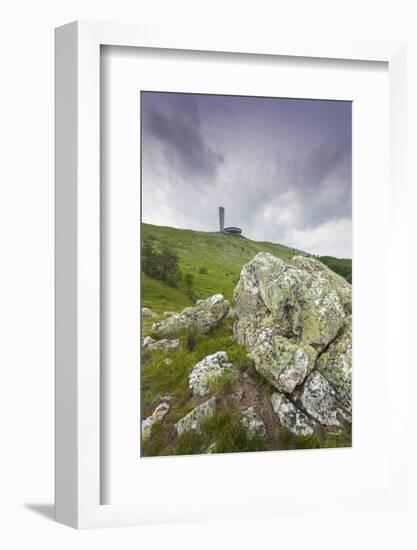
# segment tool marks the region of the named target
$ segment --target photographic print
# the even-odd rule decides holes
[[[350,447],[352,443],[352,106],[350,101],[321,100],[143,91],[141,95],[141,304],[141,457]]]

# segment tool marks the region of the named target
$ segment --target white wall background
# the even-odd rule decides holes
[[[214,34],[216,22],[247,27],[248,33],[261,32],[265,24],[280,33],[296,35],[319,34],[408,39],[409,52],[409,202],[414,234],[417,230],[414,212],[417,205],[415,156],[416,152],[417,44],[416,21],[412,0],[281,1],[211,0],[203,3],[190,0],[155,0],[146,2],[138,0],[15,0],[3,4],[0,10],[1,71],[0,102],[0,209],[0,546],[7,549],[36,547],[48,548],[128,548],[149,547],[153,549],[286,547],[315,549],[365,547],[415,549],[417,536],[411,526],[417,511],[402,511],[347,517],[335,512],[333,517],[292,517],[258,521],[132,528],[100,531],[77,532],[52,522],[53,478],[53,28],[71,20],[84,19],[176,24],[212,24]],[[416,278],[415,241],[410,239],[410,281]],[[416,423],[409,421],[414,433],[410,438],[410,452],[415,460]],[[415,374],[410,367],[410,399],[416,380]],[[410,306],[410,342],[414,340],[412,310]],[[395,434],[387,434],[387,445],[395,443]],[[414,290],[410,295],[410,304],[416,304]],[[381,262],[392,262],[396,259],[386,258]]]

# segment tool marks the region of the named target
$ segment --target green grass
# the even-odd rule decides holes
[[[196,231],[157,226],[142,223],[142,239],[150,238],[156,246],[166,245],[175,249],[179,256],[179,266],[183,274],[189,273],[193,274],[193,287],[196,294],[199,298],[206,298],[214,294],[221,293],[230,300],[240,275],[241,268],[259,252],[269,252],[287,261],[300,252],[294,249],[278,244],[252,241],[241,236]],[[144,306],[149,307],[160,313],[171,308],[178,311],[191,303],[183,290],[179,289],[172,289],[163,283],[144,276],[142,282],[142,301]]]
[[[351,434],[327,434],[299,439],[282,429],[276,440],[249,439],[239,420],[239,416],[230,404],[225,408],[228,394],[234,390],[235,377],[244,372],[250,375],[259,395],[267,400],[275,390],[255,369],[244,348],[234,343],[232,339],[233,319],[225,319],[220,326],[206,335],[190,333],[180,335],[180,348],[169,353],[159,352],[143,352],[141,367],[142,418],[149,416],[164,396],[171,396],[170,409],[166,422],[153,426],[151,437],[142,445],[143,456],[155,456],[171,454],[192,454],[204,452],[211,444],[215,442],[215,452],[221,453],[273,449],[290,449],[350,446]],[[158,248],[164,245],[175,248],[179,257],[179,266],[184,276],[188,273],[193,274],[193,290],[198,298],[205,298],[221,292],[230,302],[242,267],[259,252],[268,252],[289,262],[295,255],[304,253],[279,244],[252,241],[239,236],[208,233],[142,224],[142,238],[150,238]],[[218,351],[225,351],[234,367],[233,371],[227,372],[220,378],[212,381],[211,393],[219,398],[220,406],[212,418],[203,425],[201,433],[194,432],[177,436],[174,424],[196,405],[190,395],[188,384],[189,373],[194,365],[205,357]],[[165,311],[179,312],[193,303],[183,287],[173,288],[160,281],[142,274],[141,287],[142,306],[150,308],[162,319]],[[321,259],[331,268],[348,278],[351,274],[351,261],[326,257]],[[142,336],[148,335],[155,319],[144,319],[142,323]],[[173,362],[168,365],[163,362],[168,356]]]
[[[193,275],[193,289],[197,298],[206,298],[214,294],[222,293],[228,300],[232,299],[234,288],[239,278],[242,267],[260,252],[268,252],[288,262],[296,255],[305,253],[290,247],[274,243],[253,241],[240,236],[217,233],[203,232],[153,225],[142,223],[142,239],[151,239],[156,246],[166,245],[176,250],[179,256],[179,266],[184,276],[187,272]],[[149,307],[160,315],[165,311],[180,311],[193,303],[183,288],[173,288],[158,280],[142,275],[142,306]],[[329,256],[324,256],[319,259],[333,270],[351,280],[351,260],[333,258]]]
[[[150,277],[142,273],[141,285],[142,297],[142,307],[147,307],[161,315],[166,311],[171,311],[178,312],[193,304],[191,300],[181,288],[173,288],[161,281]]]
[[[174,405],[170,413],[170,419],[175,422],[189,411],[186,405],[189,398],[188,377],[193,366],[205,357],[218,351],[225,351],[237,369],[245,369],[250,363],[243,348],[232,341],[232,320],[227,320],[219,327],[206,335],[198,334],[185,334],[180,337],[180,348],[168,354],[162,351],[146,352],[142,354],[141,375],[142,404],[150,409],[158,404],[163,396],[169,395],[174,398]],[[219,385],[215,389],[219,395],[229,387],[233,380],[233,374],[231,373],[216,383]],[[169,365],[164,364],[164,360],[168,356],[173,362]]]
[[[290,449],[312,449],[352,447],[352,435],[351,426],[345,425],[340,431],[336,432],[325,431],[321,434],[316,434],[309,436],[296,436],[287,429],[283,428],[280,433],[279,444],[281,448]]]
[[[325,431],[318,435],[298,437],[283,428],[275,435],[271,433],[269,438],[249,438],[240,422],[239,415],[235,405],[228,398],[235,388],[234,383],[243,380],[239,377],[245,371],[256,385],[260,405],[264,399],[269,402],[270,394],[276,391],[255,369],[245,350],[231,340],[231,326],[232,322],[229,318],[218,328],[205,335],[197,334],[185,334],[180,337],[181,348],[168,354],[158,351],[143,353],[141,369],[143,418],[147,417],[161,401],[162,397],[169,395],[172,399],[171,406],[167,419],[164,423],[154,425],[151,436],[142,446],[142,456],[188,455],[202,453],[214,442],[214,453],[226,453],[286,449],[311,449],[345,447],[351,447],[351,431],[345,428],[339,432]],[[200,433],[194,431],[177,436],[174,424],[197,405],[191,398],[188,385],[189,373],[195,364],[208,355],[218,351],[225,351],[234,366],[233,370],[228,371],[220,378],[213,381],[210,395],[217,395],[219,407],[211,418],[204,423]],[[167,356],[173,361],[170,365],[165,364],[164,360]]]
[[[352,259],[342,259],[329,256],[319,256],[318,259],[328,267],[343,277],[349,282],[352,283]]]
[[[229,409],[219,409],[203,424],[199,433],[193,432],[184,433],[176,439],[174,446],[171,448],[169,454],[184,455],[200,454],[209,448],[214,443],[214,448],[212,452],[217,453],[247,452],[265,450],[265,444],[263,439],[258,437],[249,437],[239,420],[239,416]]]

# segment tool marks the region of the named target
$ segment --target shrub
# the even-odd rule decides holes
[[[196,295],[193,288],[194,276],[190,273],[186,273],[183,278],[183,282],[185,287],[185,291],[187,295],[191,300],[195,301],[196,299]]]
[[[201,266],[199,269],[199,273],[202,274],[207,274],[208,272],[207,268],[205,266]]]
[[[163,281],[170,286],[177,287],[181,279],[181,273],[178,267],[178,255],[175,250],[165,246],[159,251],[154,245],[150,239],[143,239],[142,248],[142,269],[145,274],[153,278]]]

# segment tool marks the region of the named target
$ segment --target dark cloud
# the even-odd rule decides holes
[[[142,178],[143,218],[146,222],[211,231],[218,230],[217,208],[220,204],[226,207],[226,224],[241,226],[249,238],[279,242],[314,252],[349,256],[351,247],[351,104],[347,102],[278,99],[182,94],[144,93],[142,97]]]
[[[300,227],[313,227],[321,223],[345,217],[351,218],[351,142],[349,135],[347,140],[327,141],[316,146],[304,153],[300,152],[296,158],[292,158],[286,165],[285,181],[287,190],[292,190],[303,213]]]
[[[148,108],[144,104],[144,126],[143,139],[146,147],[146,141],[153,138],[162,148],[166,164],[183,176],[185,183],[192,182],[195,177],[211,183],[216,176],[217,171],[223,160],[223,156],[212,148],[205,139],[203,134],[199,112],[196,106],[195,99],[191,96],[165,94],[165,105],[158,108],[155,104]]]

